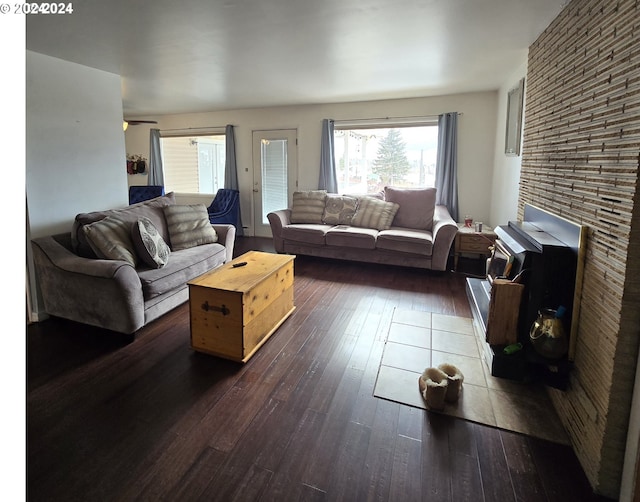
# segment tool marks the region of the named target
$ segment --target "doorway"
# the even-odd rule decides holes
[[[253,131],[253,167],[254,183],[253,187],[254,229],[254,235],[260,237],[272,237],[271,231],[267,217],[268,212],[288,208],[297,185],[297,131],[293,129],[283,130]]]

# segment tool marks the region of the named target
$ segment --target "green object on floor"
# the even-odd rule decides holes
[[[503,353],[509,355],[513,354],[521,350],[523,347],[521,343],[517,343],[506,346],[503,350]]]

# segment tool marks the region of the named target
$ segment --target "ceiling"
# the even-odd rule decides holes
[[[75,0],[72,14],[27,16],[26,49],[121,75],[124,117],[282,105],[328,103],[427,96],[497,89],[523,61],[528,47],[561,11],[567,0],[148,0]]]

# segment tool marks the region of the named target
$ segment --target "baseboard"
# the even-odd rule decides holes
[[[49,316],[46,312],[42,311],[41,312],[35,311],[31,311],[29,315],[29,321],[30,323],[34,323],[41,322],[46,320],[50,317]]]

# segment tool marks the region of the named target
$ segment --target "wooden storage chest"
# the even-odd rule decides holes
[[[189,296],[191,339],[191,346],[194,350],[245,363],[267,340],[295,309],[294,302],[294,273],[293,264],[295,256],[250,251],[226,264],[189,282]],[[245,262],[245,266],[233,267],[239,263]]]

